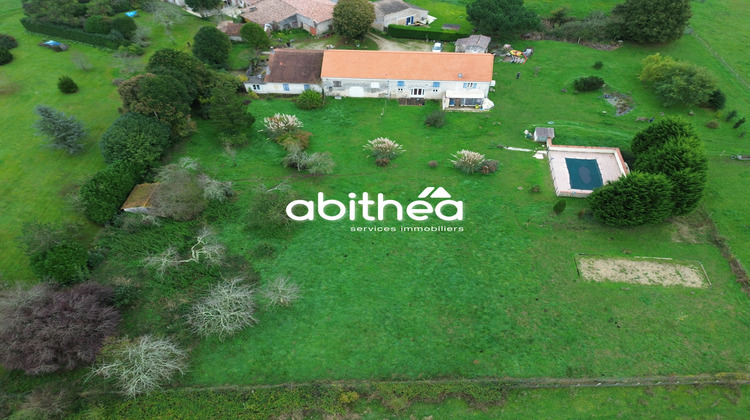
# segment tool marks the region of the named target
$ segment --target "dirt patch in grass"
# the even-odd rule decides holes
[[[634,259],[620,258],[611,258],[591,256],[578,256],[576,260],[581,277],[588,280],[599,282],[618,282],[650,285],[673,286],[678,285],[688,287],[706,287],[708,283],[700,263],[667,259],[654,259],[638,258]]]

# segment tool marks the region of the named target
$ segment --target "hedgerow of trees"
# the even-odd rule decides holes
[[[100,171],[82,185],[78,194],[83,210],[84,215],[93,222],[102,225],[111,221],[119,212],[121,206],[137,183],[141,180],[141,168],[122,161],[116,161]]]
[[[712,98],[719,105],[724,106],[715,97],[717,90],[717,83],[713,75],[704,68],[687,62],[677,61],[669,56],[662,56],[658,53],[646,57],[643,61],[643,68],[639,78],[642,82],[652,84],[655,93],[664,106],[669,106],[677,104],[692,105],[709,105]]]

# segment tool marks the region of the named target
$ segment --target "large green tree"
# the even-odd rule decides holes
[[[612,16],[619,28],[619,34],[621,38],[641,43],[662,43],[669,42],[679,39],[684,31],[692,14],[689,0],[628,0],[614,7],[612,11]]]
[[[675,104],[694,105],[700,105],[708,103],[717,88],[717,83],[713,75],[704,68],[688,62],[678,61],[669,56],[662,56],[657,53],[646,57],[643,61],[643,67],[639,79],[646,83],[652,83],[655,93],[664,106],[670,106]]]
[[[230,134],[249,133],[250,128],[255,121],[255,117],[247,111],[248,107],[243,103],[243,99],[238,94],[238,90],[244,90],[239,80],[233,75],[226,74],[219,77],[215,86],[211,91],[211,96],[208,102],[208,112],[211,120],[214,121],[216,128],[225,133]]]
[[[82,185],[79,191],[79,198],[83,207],[84,215],[93,222],[102,225],[108,223],[119,213],[121,207],[134,187],[141,179],[140,168],[118,161],[100,171]]]
[[[634,171],[628,175],[594,190],[588,198],[589,205],[595,218],[607,224],[617,226],[639,226],[645,224],[658,223],[670,216],[672,209],[672,185],[665,175],[659,174],[641,173]]]
[[[109,164],[119,160],[132,164],[141,165],[148,167],[154,164],[162,155],[165,149],[169,145],[170,135],[169,128],[159,121],[145,115],[133,113],[126,113],[114,121],[103,135],[100,141],[100,146],[105,162]]]
[[[374,5],[366,0],[340,0],[333,9],[333,26],[335,31],[348,39],[362,39],[375,19]]]
[[[220,68],[226,65],[231,49],[231,42],[227,34],[212,26],[204,26],[199,29],[194,38],[194,44],[192,50],[193,54],[199,59],[210,66]]]
[[[152,117],[169,126],[173,137],[186,137],[195,131],[194,123],[190,120],[190,106],[192,99],[183,84],[173,77],[168,75],[156,75],[148,73],[136,76],[121,83],[117,90],[123,102],[123,111],[137,113]]]
[[[178,80],[184,87],[191,98],[191,102],[204,98],[208,98],[211,89],[213,85],[214,76],[212,71],[206,66],[206,64],[194,56],[188,53],[171,49],[162,49],[155,52],[149,59],[146,68],[147,72],[159,75],[166,75],[171,76]]]
[[[83,142],[87,134],[82,123],[74,117],[44,105],[38,105],[34,110],[39,117],[35,124],[38,131],[49,140],[49,146],[50,148],[63,150],[71,154],[76,154],[82,151],[83,147]]]
[[[240,34],[244,42],[248,43],[254,50],[260,50],[271,46],[271,39],[261,26],[253,22],[247,22],[240,28]]]
[[[467,14],[467,20],[474,25],[479,32],[490,35],[509,36],[517,34],[524,31],[536,28],[540,22],[540,18],[532,11],[523,6],[523,0],[476,0],[466,6]]]
[[[631,151],[636,157],[654,147],[659,148],[675,137],[695,137],[696,133],[692,125],[683,119],[678,117],[666,117],[657,121],[635,135],[631,142]]]

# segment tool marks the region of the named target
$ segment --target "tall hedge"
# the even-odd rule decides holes
[[[110,164],[117,161],[121,161],[146,167],[153,165],[163,154],[170,141],[170,134],[169,127],[155,119],[141,114],[131,113],[126,113],[114,121],[103,135],[100,141],[100,148],[106,163]]]
[[[118,161],[98,172],[89,180],[80,187],[79,196],[83,206],[84,215],[93,222],[102,225],[108,223],[119,211],[121,206],[137,183],[141,181],[141,168]]]
[[[692,125],[680,117],[665,117],[650,125],[645,129],[637,133],[631,142],[631,152],[635,155],[641,154],[653,147],[660,147],[674,137],[695,137],[696,133]]]
[[[394,37],[401,38],[418,39],[422,40],[425,39],[445,41],[450,42],[455,41],[460,38],[464,38],[469,36],[469,33],[462,33],[450,30],[440,30],[414,26],[398,25],[389,25],[387,29],[389,35]]]
[[[63,38],[109,49],[116,50],[119,46],[123,45],[127,46],[131,44],[128,40],[110,35],[88,33],[80,29],[61,25],[37,21],[27,18],[22,18],[20,21],[27,31],[47,35],[58,38]]]
[[[594,190],[588,199],[591,210],[595,218],[607,224],[617,226],[638,226],[646,224],[661,222],[670,216],[673,208],[672,199],[672,185],[665,175],[644,173],[634,171],[628,175]]]

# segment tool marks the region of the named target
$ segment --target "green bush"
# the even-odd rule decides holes
[[[601,69],[603,66],[603,62],[601,61],[596,61],[593,66],[594,69]]]
[[[450,30],[433,29],[424,27],[399,25],[394,25],[392,24],[388,26],[387,31],[389,35],[398,38],[418,39],[422,40],[426,39],[453,42],[460,38],[468,37],[471,33],[462,33]]]
[[[297,97],[296,102],[297,106],[301,109],[305,110],[318,109],[324,107],[324,101],[323,97],[321,93],[311,89],[305,91]]]
[[[726,96],[720,89],[716,89],[716,90],[712,92],[710,96],[706,105],[712,109],[717,111],[723,109],[726,103]]]
[[[8,63],[12,61],[13,60],[13,56],[8,49],[4,47],[0,47],[0,65],[3,65]]]
[[[684,120],[678,117],[666,117],[657,121],[635,135],[631,142],[631,151],[637,158],[639,154],[646,152],[649,148],[659,147],[668,142],[671,138],[678,137],[695,137],[695,131],[691,124]]]
[[[736,129],[740,127],[740,126],[746,122],[746,119],[747,118],[743,117],[737,121],[733,126],[734,129]]]
[[[82,185],[79,192],[79,197],[82,203],[84,215],[93,222],[102,225],[108,223],[120,210],[121,206],[137,183],[141,180],[140,168],[132,166],[123,162],[115,162],[97,173],[89,180]]]
[[[439,128],[445,125],[445,119],[446,113],[445,111],[435,110],[429,114],[425,119],[425,123],[428,127],[432,127]]]
[[[665,175],[633,172],[628,175],[594,190],[588,198],[589,205],[595,218],[607,224],[617,226],[639,226],[645,224],[661,222],[670,215],[673,207],[672,198],[672,185]]]
[[[483,161],[481,165],[480,164],[479,172],[486,175],[494,173],[499,169],[499,161],[492,159],[488,159]]]
[[[5,48],[8,50],[10,50],[17,47],[18,45],[17,40],[12,36],[5,34],[0,34],[0,48]]]
[[[61,25],[33,20],[29,18],[22,18],[20,21],[27,31],[51,36],[57,38],[63,38],[110,49],[115,50],[121,45],[131,45],[129,40],[108,35],[89,33],[77,28]]]
[[[730,121],[735,117],[739,114],[738,113],[737,110],[731,110],[727,115],[725,119],[725,121],[729,122]]]
[[[84,24],[84,31],[89,33],[105,35],[110,33],[113,27],[112,21],[109,17],[100,15],[93,15],[86,20]]]
[[[51,248],[45,252],[37,255],[31,258],[31,265],[32,269],[40,278],[54,281],[64,285],[71,284],[81,281],[88,273],[87,263],[88,259],[88,252],[85,247],[78,242],[74,241],[66,241]]]
[[[709,121],[704,125],[708,128],[713,129],[717,129],[719,126],[719,122],[715,120],[710,120],[712,121]]]
[[[588,76],[586,77],[577,78],[574,82],[574,86],[577,91],[582,92],[586,92],[598,90],[604,86],[604,80],[597,76]]]
[[[100,146],[102,154],[106,163],[110,164],[116,161],[121,161],[146,167],[150,167],[159,160],[170,143],[170,135],[169,128],[164,124],[154,119],[144,115],[132,113],[126,113],[115,120],[103,135],[100,141]]]
[[[134,19],[128,16],[122,15],[124,16],[119,16],[113,19],[111,23],[111,27],[115,30],[122,34],[126,39],[130,40],[137,29],[137,25]]]
[[[64,75],[59,77],[58,81],[57,86],[60,91],[65,94],[70,94],[75,93],[79,90],[78,85],[74,82],[72,78]]]
[[[567,205],[567,203],[564,199],[560,199],[554,204],[553,208],[554,214],[558,214],[562,213],[565,209]]]

